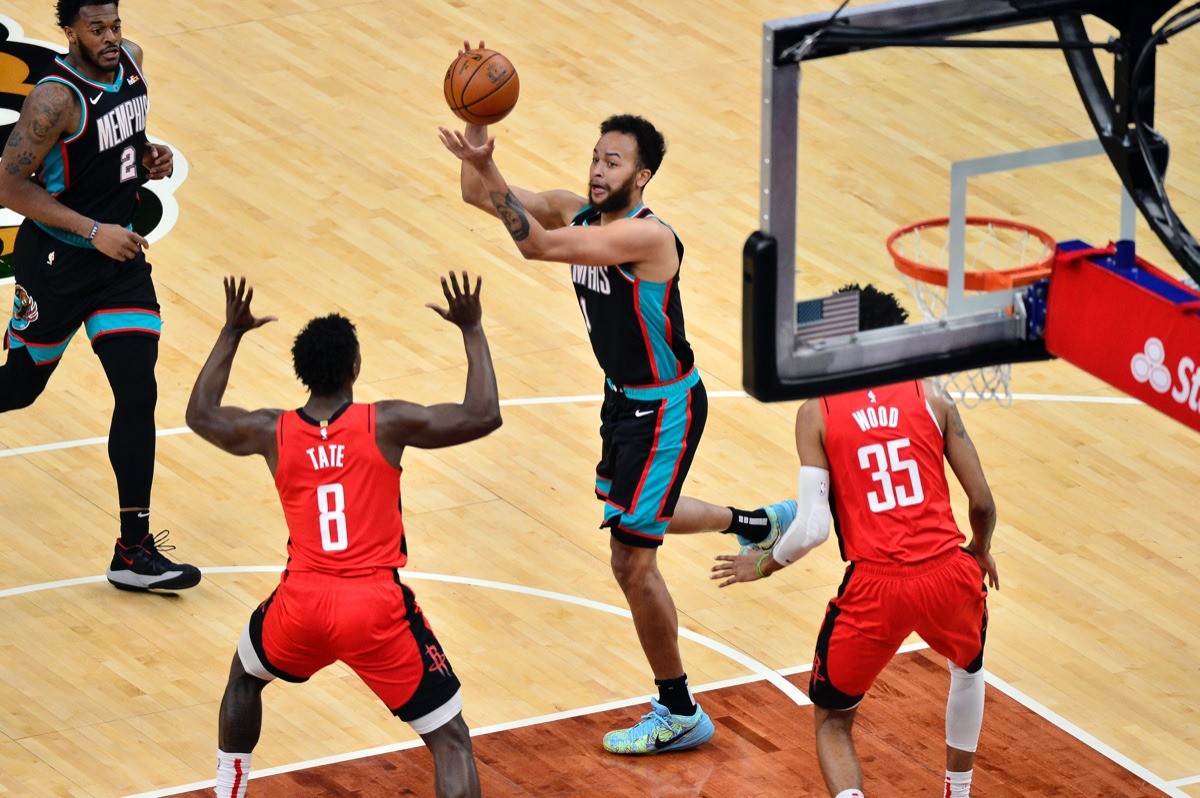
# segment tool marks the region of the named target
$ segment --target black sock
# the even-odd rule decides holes
[[[659,687],[660,692],[659,701],[671,714],[690,716],[695,714],[696,706],[688,688],[687,676],[685,674],[677,678],[665,680],[655,680],[655,684]]]
[[[729,527],[722,533],[737,534],[753,543],[759,543],[766,539],[770,532],[771,527],[770,520],[766,513],[765,509],[761,508],[750,511],[729,507],[732,513],[733,519]]]
[[[120,512],[120,528],[121,542],[126,548],[135,546],[141,543],[149,533],[149,510],[127,510]]]

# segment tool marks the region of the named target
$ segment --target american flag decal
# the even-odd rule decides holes
[[[855,291],[845,291],[831,296],[797,303],[797,311],[795,332],[800,337],[807,339],[823,338],[857,332],[859,327],[859,293]]]

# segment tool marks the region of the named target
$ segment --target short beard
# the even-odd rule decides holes
[[[87,64],[101,72],[111,72],[115,73],[119,67],[119,60],[117,67],[110,69],[101,64],[98,55],[94,55],[80,44],[79,51],[80,58]],[[119,44],[118,46],[118,54],[119,52]]]
[[[629,180],[617,189],[610,192],[606,198],[592,207],[602,214],[618,212],[627,208],[631,201],[633,191],[635,186],[636,176],[632,176]]]

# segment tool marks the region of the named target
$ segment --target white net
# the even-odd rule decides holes
[[[1029,230],[1013,228],[986,221],[971,222],[966,225],[964,269],[969,272],[1010,270],[1020,268],[1053,254],[1053,247]],[[1012,404],[1010,364],[1001,364],[973,370],[942,375],[934,378],[945,390],[968,407],[974,407],[988,401],[994,401],[1005,408]],[[949,242],[948,227],[943,223],[926,226],[919,226],[891,241],[895,252],[917,263],[947,270]],[[947,286],[903,276],[926,321],[945,319],[948,311]]]

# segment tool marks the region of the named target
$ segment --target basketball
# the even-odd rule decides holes
[[[511,62],[500,53],[487,49],[473,49],[465,52],[456,58],[447,71],[444,81],[444,94],[449,107],[456,116],[465,122],[481,126],[500,121],[509,114],[517,102],[520,85],[517,73]]]

